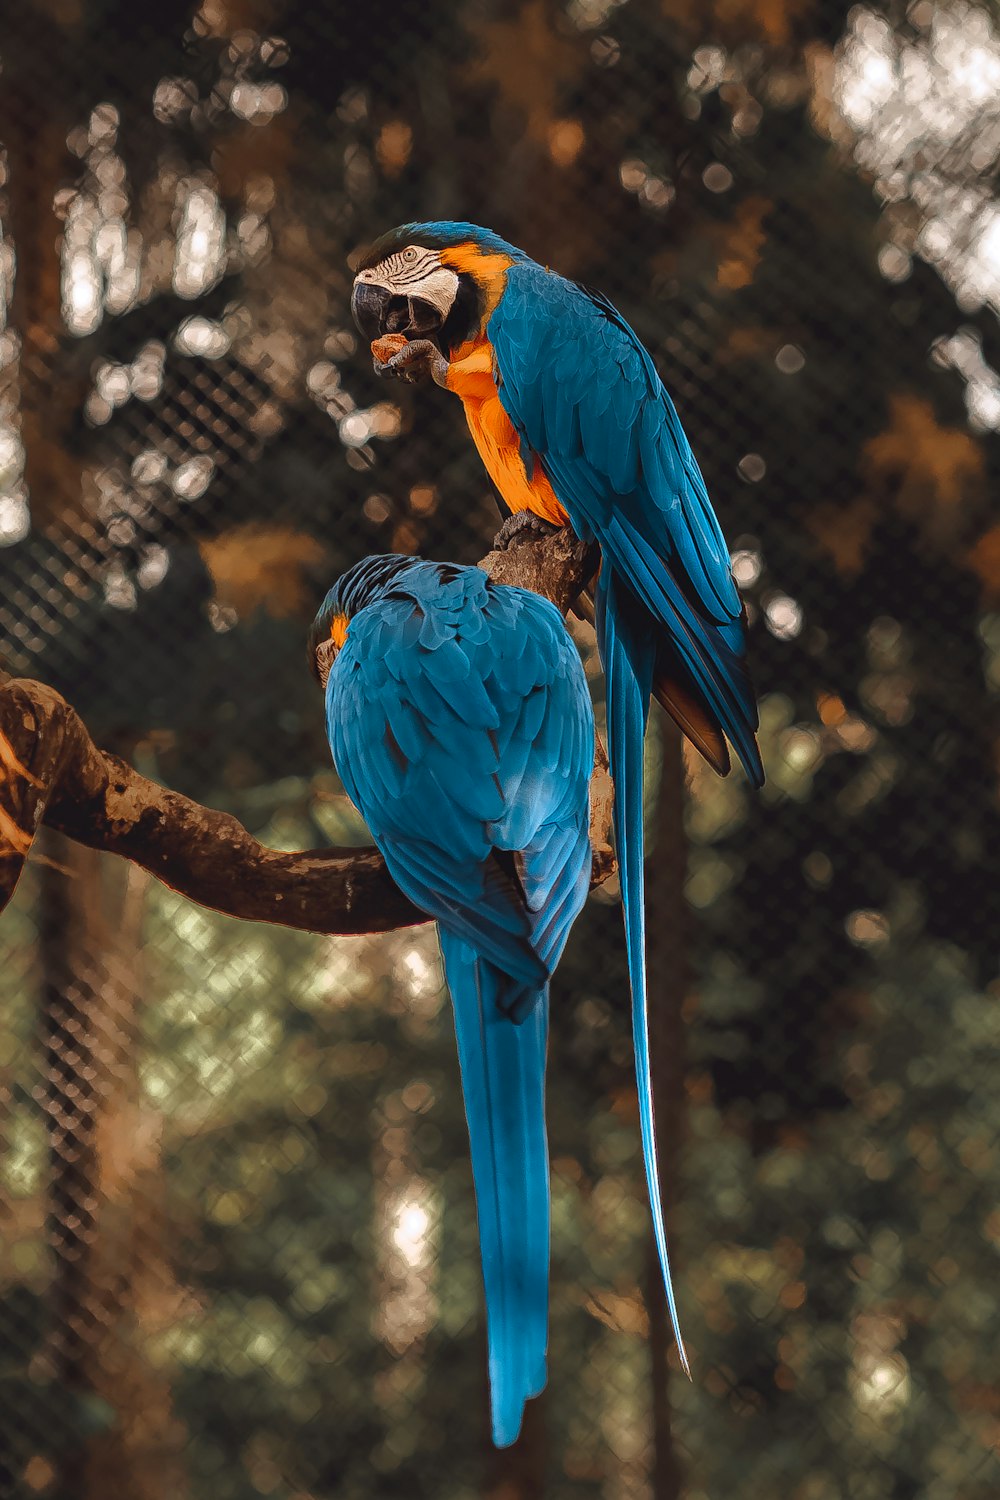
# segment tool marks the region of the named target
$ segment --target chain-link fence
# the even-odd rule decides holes
[[[349,321],[350,254],[405,219],[457,216],[494,226],[541,260],[610,294],[653,352],[700,458],[748,603],[768,784],[758,796],[686,755],[658,714],[649,731],[651,964],[659,1120],[668,1144],[668,1216],[694,1381],[683,1379],[666,1333],[642,1181],[620,914],[611,888],[594,894],[554,983],[548,1098],[554,1176],[550,1384],[509,1453],[490,1450],[475,1213],[455,1051],[432,928],[347,940],[241,924],[190,904],[135,869],[47,835],[0,925],[0,1495],[65,1500],[367,1500],[368,1496],[850,1500],[992,1500],[1000,1491],[1000,1120],[996,1076],[996,731],[987,689],[1000,676],[998,475],[1000,411],[1000,33],[991,8],[931,1],[851,10],[826,0],[552,0],[296,5],[284,0],[26,0],[0,28],[4,329],[0,342],[0,662],[64,691],[101,744],[283,848],[364,840],[328,762],[319,696],[303,664],[305,625],[335,574],[368,551],[399,550],[470,562],[487,552],[497,508],[453,398],[378,381]],[[593,639],[576,628],[600,700]]]

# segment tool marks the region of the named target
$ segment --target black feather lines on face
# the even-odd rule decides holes
[[[373,269],[390,255],[411,245],[437,250],[443,248],[443,240],[425,232],[422,233],[415,224],[400,226],[380,236],[362,256],[357,263],[355,274],[365,270]]]
[[[439,327],[422,329],[420,336],[429,338],[445,357],[480,331],[485,308],[484,293],[469,272],[459,272],[455,298],[445,320]],[[391,254],[410,245],[422,246],[426,248],[441,248],[431,236],[405,232],[391,232],[379,240],[359,263],[356,274],[377,267]],[[401,309],[406,306],[405,298],[399,297]],[[415,301],[420,302],[418,291]]]

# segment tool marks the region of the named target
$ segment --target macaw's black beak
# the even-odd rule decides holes
[[[385,334],[402,334],[410,338],[436,336],[442,325],[441,316],[437,308],[422,299],[397,295],[384,288],[358,281],[354,286],[352,296],[352,314],[359,330],[370,342]]]
[[[361,334],[370,342],[389,331],[383,323],[383,317],[388,311],[392,296],[386,289],[363,282],[356,282],[353,288],[351,304],[352,315]],[[405,306],[405,299],[396,299]]]

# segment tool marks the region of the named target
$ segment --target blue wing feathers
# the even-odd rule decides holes
[[[567,667],[565,633],[552,607],[516,590],[493,590],[471,569],[422,574],[415,563],[384,603],[411,613],[365,627],[355,618],[331,679],[338,678],[339,714],[328,699],[331,744],[346,787],[366,818],[400,886],[439,922],[456,1017],[473,1156],[487,1297],[494,1437],[502,1445],[517,1436],[525,1400],[544,1384],[548,1246],[548,1173],[545,1152],[543,1084],[548,979],[585,895],[589,868],[587,783],[594,739],[580,663]],[[608,299],[552,275],[493,237],[466,226],[443,226],[511,254],[505,289],[486,326],[500,401],[514,426],[528,473],[540,464],[581,539],[599,541],[604,559],[596,599],[599,642],[607,680],[608,739],[630,979],[643,1154],[669,1310],[686,1369],[671,1282],[657,1168],[647,1028],[643,871],[643,740],[652,688],[716,767],[729,768],[728,737],[754,784],[764,779],[756,740],[757,712],[745,664],[744,616],[725,541],[676,410],[647,351]]]
[[[327,684],[329,742],[345,788],[363,814],[396,882],[415,904],[437,919],[454,1010],[474,1168],[487,1305],[494,1438],[501,1446],[515,1440],[525,1401],[544,1385],[547,1318],[549,1187],[543,1104],[549,979],[588,891],[591,860],[588,792],[593,756],[593,718],[583,667],[556,609],[536,595],[491,585],[477,569],[458,569],[456,579],[443,585],[435,566],[414,561],[394,583],[393,595],[355,613]]]
[[[531,262],[521,262],[508,271],[506,289],[486,328],[494,351],[500,399],[522,441],[539,459],[579,535],[593,535],[604,545],[613,519],[625,524],[643,563],[640,575],[632,571],[633,556],[619,547],[615,561],[624,579],[645,602],[660,630],[670,639],[678,629],[677,602],[663,603],[671,591],[684,599],[685,630],[701,635],[693,662],[690,644],[681,644],[678,653],[694,689],[734,745],[754,783],[761,780],[751,693],[742,690],[746,669],[734,670],[730,657],[743,657],[742,605],[731,574],[729,554],[697,464],[674,407],[649,355],[624,319],[605,298],[551,274]]]
[[[651,690],[659,657],[733,745],[753,783],[764,779],[756,740],[757,708],[744,661],[744,620],[725,541],[681,422],[647,351],[608,300],[527,263],[510,269],[506,290],[488,324],[501,401],[524,445],[537,454],[578,535],[596,537],[604,559],[597,592],[599,643],[606,674],[609,756],[615,791],[614,813],[633,1004],[633,1027],[644,1157],[657,1243],[674,1333],[686,1367],[670,1276],[657,1169],[646,1015],[643,867],[643,742]],[[729,764],[722,745],[714,747],[714,764]]]

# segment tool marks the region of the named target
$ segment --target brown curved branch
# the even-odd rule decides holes
[[[0,687],[0,913],[11,899],[38,828],[44,823],[80,843],[126,857],[198,903],[238,917],[324,933],[357,934],[391,930],[428,920],[399,890],[376,849],[334,848],[288,853],[262,846],[233,816],[209,809],[138,774],[122,760],[96,747],[78,714],[54,689],[33,680],[15,679]],[[564,530],[544,539],[525,538],[508,551],[491,553],[480,566],[498,581],[534,588],[567,611],[593,571],[591,553]],[[603,750],[600,746],[592,786],[593,883],[600,884],[615,868],[608,843],[612,794]]]

